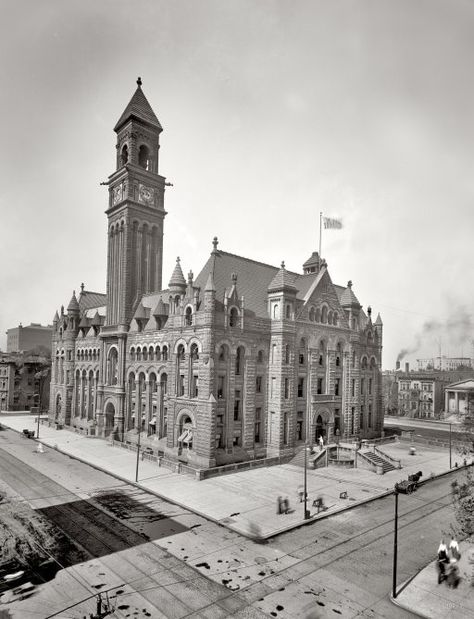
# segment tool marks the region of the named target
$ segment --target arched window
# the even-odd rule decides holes
[[[191,360],[194,361],[195,361],[199,359],[199,352],[198,345],[195,343],[194,342],[191,346],[190,351]]]
[[[321,313],[320,308],[317,308],[315,312],[315,322],[321,323]]]
[[[107,385],[116,385],[118,381],[118,377],[117,373],[118,367],[118,354],[116,348],[111,348],[109,352],[108,361]]]
[[[320,366],[324,366],[325,365],[326,351],[326,346],[324,340],[321,340],[319,348],[319,358],[318,362]]]
[[[218,359],[220,362],[224,362],[227,361],[228,357],[228,349],[226,345],[221,345],[219,349]]]
[[[333,322],[333,312],[330,310],[328,314],[328,324],[332,324]]]
[[[312,322],[314,322],[315,318],[315,308],[313,307],[311,307],[309,311],[309,320]]]
[[[243,355],[244,351],[242,347],[238,347],[236,352],[235,365],[235,373],[236,375],[240,375],[242,371],[243,357]]]
[[[229,320],[229,326],[232,327],[236,327],[238,324],[238,312],[237,308],[233,307],[232,307],[230,311]]]
[[[376,369],[377,366],[376,361],[374,357],[373,356],[370,360],[370,369],[372,370]]]
[[[290,363],[290,346],[291,345],[287,344],[285,346],[285,363],[288,364]]]
[[[141,349],[139,346],[136,351],[136,361],[141,361],[142,358]]]
[[[259,350],[257,354],[257,363],[263,363],[263,351],[261,350]]]
[[[148,352],[146,347],[144,347],[142,352],[143,356],[143,360],[146,361],[148,360]]]
[[[365,370],[366,368],[367,370],[367,357],[364,356],[361,360],[361,368]]]
[[[336,327],[338,325],[339,317],[337,312],[334,312],[333,319],[333,323]]]
[[[178,346],[177,353],[177,357],[178,361],[184,361],[185,357],[185,349],[183,344],[181,344]]]
[[[337,367],[341,366],[342,352],[342,346],[340,342],[339,342],[336,347],[336,351],[335,364]]]
[[[285,313],[286,319],[290,319],[291,317],[291,305],[287,303]]]
[[[160,346],[156,346],[155,352],[156,360],[159,361],[161,360],[161,351]]]
[[[160,383],[161,387],[162,395],[166,395],[167,391],[167,375],[166,373],[162,373],[160,379]]]
[[[162,359],[163,361],[167,361],[168,359],[168,348],[165,344],[162,349]]]
[[[128,148],[127,144],[125,144],[122,149],[121,152],[121,165],[123,166],[127,164],[128,162],[129,155],[128,154]]]
[[[273,318],[275,319],[279,319],[280,315],[280,310],[279,305],[277,302],[273,307]]]
[[[328,323],[327,322],[327,317],[328,311],[326,306],[323,306],[321,314],[321,322],[324,324]]]
[[[186,309],[185,316],[185,322],[186,326],[190,326],[194,323],[193,322],[192,308],[188,306]]]
[[[154,360],[154,350],[152,346],[150,346],[149,349],[149,360],[152,361]]]
[[[140,166],[146,170],[149,170],[150,160],[150,153],[149,148],[145,145],[141,145],[139,149],[138,158],[138,162]]]
[[[180,296],[178,295],[176,295],[174,299],[175,312],[179,309],[180,305]]]
[[[306,361],[306,342],[304,338],[301,338],[300,342],[299,351],[299,363],[300,365],[304,365]]]

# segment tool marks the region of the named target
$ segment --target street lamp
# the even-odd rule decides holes
[[[35,398],[38,398],[37,415],[37,429],[36,438],[39,438],[40,417],[40,413],[41,403],[40,394],[38,393],[33,394],[34,399]]]
[[[395,506],[394,529],[394,539],[393,562],[393,574],[392,597],[395,599],[397,596],[396,586],[397,576],[397,560],[398,538],[398,496],[399,492],[398,491],[397,484],[395,484]]]
[[[140,447],[141,427],[141,417],[139,421],[138,432],[137,450],[136,467],[136,472],[135,481],[137,484],[138,480],[139,458],[140,454]]]
[[[309,519],[310,517],[310,513],[308,509],[307,508],[307,457],[308,447],[306,442],[305,441],[304,452],[304,519]]]
[[[452,466],[452,425],[453,424],[449,423],[449,467],[451,470]]]

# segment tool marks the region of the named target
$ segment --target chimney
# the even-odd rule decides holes
[[[396,361],[396,370],[399,370],[400,368],[400,361]]]
[[[407,361],[405,364],[405,372],[408,373],[409,373],[409,364]]]

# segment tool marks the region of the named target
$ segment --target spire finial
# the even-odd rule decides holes
[[[179,255],[176,259],[176,262],[179,263],[180,263],[180,259]]]
[[[81,294],[83,293],[85,285],[84,287],[84,283],[81,283],[81,287],[80,285],[81,290]]]
[[[372,311],[372,310],[371,306],[369,306],[368,305],[367,312],[370,318]]]
[[[142,81],[141,77],[138,77],[137,81],[136,82],[139,88],[140,87],[142,86]]]
[[[352,288],[352,280],[349,280],[347,284],[348,289],[349,288]]]
[[[285,263],[283,260],[281,263],[281,269],[285,269]]]
[[[216,252],[217,250],[218,242],[218,238],[216,235],[213,239],[213,252]]]

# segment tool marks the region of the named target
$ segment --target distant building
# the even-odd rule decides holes
[[[47,410],[49,406],[50,371],[46,377],[42,378],[38,377],[38,372],[50,369],[50,359],[42,356],[20,353],[0,353],[0,411],[27,411],[39,405],[41,399],[41,410]]]
[[[405,416],[417,418],[443,418],[446,413],[445,390],[447,386],[455,381],[460,381],[474,377],[474,370],[466,370],[462,369],[445,371],[428,370],[423,372],[410,371],[407,363],[405,373],[397,369],[396,373],[398,408],[398,414]]]
[[[221,250],[215,237],[209,257],[196,279],[191,271],[185,279],[179,257],[166,289],[162,285],[165,178],[158,173],[159,139],[162,127],[144,95],[139,80],[137,89],[117,124],[116,168],[109,178],[107,296],[82,291],[54,316],[53,362],[51,388],[50,422],[87,434],[134,444],[138,441],[174,461],[201,468],[245,460],[293,454],[296,448],[319,439],[380,437],[382,429],[381,362],[383,327],[380,315],[372,322],[370,307],[364,312],[349,281],[346,287],[332,282],[326,262],[314,251],[299,273],[267,264]]]
[[[456,414],[461,416],[474,411],[474,378],[469,379],[449,384],[445,389],[445,407],[446,415]]]
[[[24,328],[21,324],[17,327],[6,330],[7,340],[7,352],[19,352],[30,351],[41,347],[46,351],[51,352],[52,338],[53,329],[52,325],[43,326],[38,323],[32,323]]]
[[[424,359],[417,359],[418,369],[419,371],[430,370],[438,370],[445,371],[456,370],[459,368],[473,368],[473,363],[471,358],[467,357],[453,357],[440,356]]]

